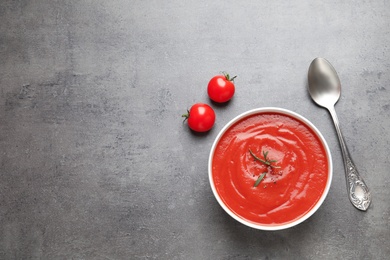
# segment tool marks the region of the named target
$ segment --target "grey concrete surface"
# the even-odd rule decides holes
[[[387,259],[390,254],[390,177],[389,173],[390,107],[390,2],[381,0],[365,1],[202,1],[117,1],[54,1],[50,0],[24,1],[1,0],[0,8],[0,259]],[[251,229],[230,218],[217,203],[209,186],[207,168],[208,156],[213,140],[224,125],[235,116],[247,110],[264,106],[274,106],[293,110],[311,120],[325,136],[333,156],[334,178],[328,197],[318,212],[302,224],[288,230],[268,232]],[[359,170],[372,191],[373,202],[368,212],[361,212],[352,207],[347,198],[343,166],[336,134],[327,111],[315,105],[307,94],[307,70],[311,60],[318,56],[327,58],[338,71],[342,84],[342,96],[336,107],[347,143]],[[214,128],[207,134],[193,134],[183,122],[181,116],[194,102],[204,102],[212,105],[218,115]],[[210,103],[205,89],[210,78],[222,71],[237,75],[235,96],[228,104],[221,106]]]

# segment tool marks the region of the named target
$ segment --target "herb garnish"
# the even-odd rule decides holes
[[[262,180],[265,176],[267,172],[263,172],[258,178],[254,184],[254,187],[257,187]]]
[[[265,165],[269,168],[271,168],[270,170],[272,170],[272,168],[282,168],[280,166],[276,166],[271,163],[274,163],[278,161],[276,160],[271,160],[267,158],[268,154],[268,151],[263,151],[263,155],[264,159],[262,159],[257,156],[249,149],[249,153],[252,155],[255,160],[259,161]],[[257,187],[264,178],[265,176],[268,172],[263,172],[258,178],[254,184],[254,187]],[[275,184],[275,181],[274,182]]]
[[[258,157],[249,149],[250,154],[255,158],[253,159],[255,159],[261,162],[267,166],[269,166],[273,168],[280,168],[280,166],[277,166],[271,164],[278,161],[276,160],[270,160],[267,158],[268,152],[269,151],[263,151],[263,154],[264,160]]]

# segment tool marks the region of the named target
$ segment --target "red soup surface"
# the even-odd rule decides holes
[[[234,214],[250,222],[269,226],[287,224],[296,220],[311,210],[320,199],[325,189],[328,179],[328,161],[325,150],[318,136],[304,123],[287,115],[271,112],[264,112],[247,116],[234,124],[223,134],[216,145],[212,161],[212,177],[217,192],[224,203]],[[271,167],[255,159],[249,150],[260,159],[264,159],[264,153],[268,152],[267,157],[268,161],[275,160],[270,164],[276,167]],[[267,172],[257,187],[253,186],[263,172]]]

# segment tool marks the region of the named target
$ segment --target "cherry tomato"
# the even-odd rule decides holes
[[[187,114],[181,115],[186,118],[184,119],[189,121],[188,122],[188,126],[193,130],[197,132],[205,132],[210,130],[213,126],[215,122],[215,118],[216,118],[214,110],[208,105],[203,103],[195,103],[190,109]]]
[[[218,103],[221,103],[229,101],[233,96],[235,92],[235,89],[234,80],[237,76],[230,78],[229,74],[224,73],[223,75],[219,75],[215,76],[209,81],[208,86],[208,94],[211,100],[212,100]]]

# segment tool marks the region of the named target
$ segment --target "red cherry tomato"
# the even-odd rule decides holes
[[[208,105],[203,103],[197,103],[192,106],[188,112],[188,113],[183,115],[186,119],[184,120],[188,120],[188,126],[193,130],[197,132],[205,132],[210,130],[213,126],[215,122],[215,118],[216,118],[214,110]]]
[[[219,75],[215,76],[209,81],[208,88],[208,94],[211,100],[215,101],[216,102],[221,103],[229,101],[233,96],[235,92],[235,89],[234,80],[237,76],[230,78],[229,74],[222,74],[224,75]]]

